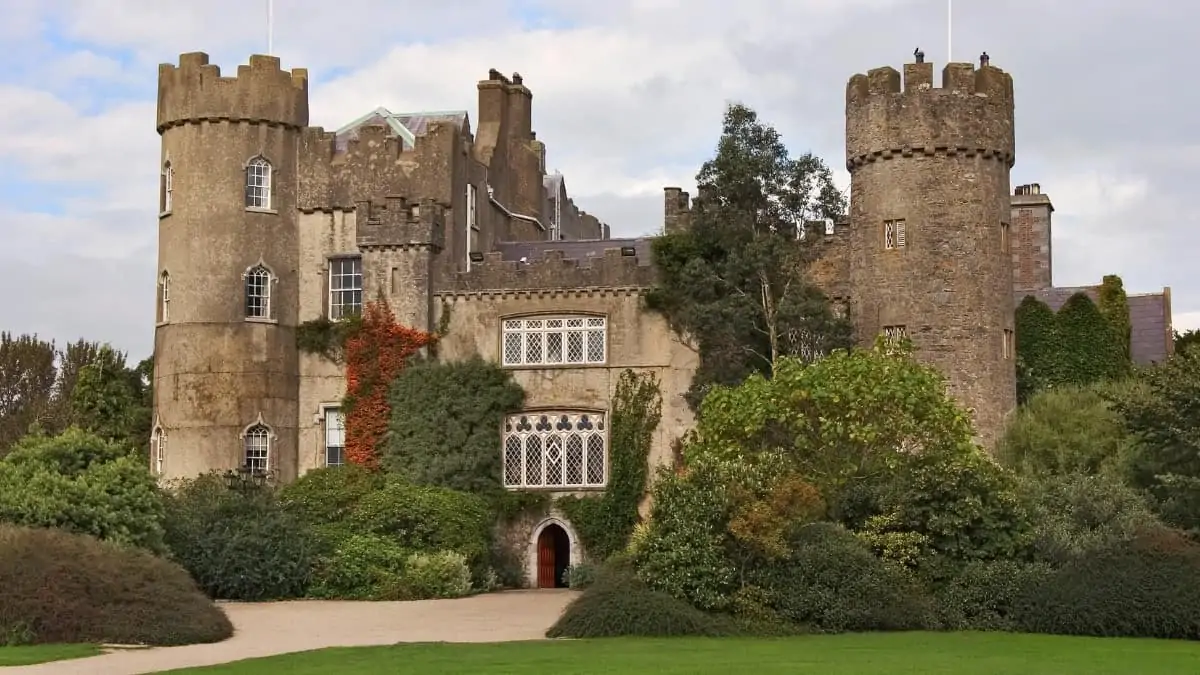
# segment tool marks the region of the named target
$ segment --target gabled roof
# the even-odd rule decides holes
[[[387,125],[395,135],[403,141],[405,148],[413,148],[416,138],[425,134],[430,124],[434,122],[449,122],[455,124],[460,130],[464,128],[468,117],[467,111],[435,111],[394,113],[383,107],[378,108],[358,118],[337,130],[336,135],[336,144],[339,151],[344,150],[348,141],[357,136],[357,130],[364,125],[381,126]]]

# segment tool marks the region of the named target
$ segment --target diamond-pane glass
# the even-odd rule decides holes
[[[576,364],[582,365],[605,364],[607,355],[607,320],[603,317],[509,319],[503,322],[501,354],[503,364],[511,366],[521,365],[528,366]]]
[[[511,415],[506,419],[504,427],[504,483],[506,487],[545,488],[569,489],[604,486],[606,478],[606,456],[605,417],[603,413],[587,412],[537,412]]]

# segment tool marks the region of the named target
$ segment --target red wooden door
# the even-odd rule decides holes
[[[555,588],[555,542],[552,534],[547,528],[539,535],[537,561],[538,565],[537,584],[538,588]]]

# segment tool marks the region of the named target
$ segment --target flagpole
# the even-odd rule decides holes
[[[267,8],[267,55],[273,55],[273,0],[266,0]]]
[[[947,63],[953,62],[952,55],[952,0],[947,0]]]

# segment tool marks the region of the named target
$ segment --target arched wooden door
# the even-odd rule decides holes
[[[537,549],[537,588],[556,588],[564,586],[563,579],[563,573],[569,564],[569,540],[565,531],[558,525],[552,523],[543,528],[538,538]]]

